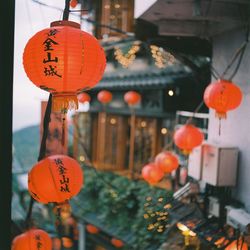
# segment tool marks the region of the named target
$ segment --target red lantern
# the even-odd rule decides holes
[[[142,170],[142,176],[148,183],[152,185],[157,183],[163,178],[164,174],[164,173],[160,167],[159,167],[154,163],[150,163],[146,165],[145,165]]]
[[[27,75],[32,82],[40,88],[50,92],[53,96],[53,111],[65,111],[68,109],[76,109],[78,104],[76,94],[93,87],[100,81],[104,72],[106,61],[104,52],[97,39],[89,34],[81,30],[79,24],[71,21],[58,21],[51,23],[51,28],[45,29],[35,34],[28,42],[25,48],[23,56],[23,64]]]
[[[167,151],[159,153],[156,157],[155,160],[156,165],[162,169],[165,173],[170,173],[174,170],[177,169],[179,165],[179,161],[176,155],[171,152]]]
[[[106,90],[103,90],[99,92],[97,96],[98,101],[102,103],[102,104],[106,104],[112,101],[112,93]]]
[[[91,99],[90,95],[84,92],[79,94],[78,95],[77,97],[79,102],[81,103],[90,102],[91,100]]]
[[[121,248],[125,245],[124,244],[121,240],[114,238],[112,238],[111,241],[112,245],[113,245],[117,248]]]
[[[43,250],[52,250],[52,243],[51,239],[48,234],[44,231],[39,229],[31,229],[26,232],[14,238],[14,241],[13,239],[11,250],[32,250],[37,249],[38,244],[41,247],[38,249]]]
[[[216,111],[216,115],[220,118],[226,118],[226,115],[227,111],[232,110],[238,107],[240,104],[242,100],[242,93],[239,87],[232,82],[221,79],[213,83],[209,84],[205,90],[204,95],[204,101],[207,106],[208,107],[213,109]]]
[[[87,232],[89,232],[91,234],[95,234],[99,233],[100,230],[96,227],[94,225],[88,224],[86,227]]]
[[[70,2],[70,6],[73,8],[75,8],[77,6],[78,2],[77,0],[71,0]]]
[[[193,150],[192,149],[201,144],[204,138],[204,136],[202,132],[198,128],[191,124],[187,124],[176,130],[176,132],[174,134],[174,142],[178,148],[179,147],[185,153],[189,153]]]
[[[46,158],[42,160],[35,164],[31,170],[28,175],[28,187],[29,191],[33,198],[39,202],[44,203],[54,202],[57,203],[62,203],[68,200],[74,196],[78,194],[83,184],[83,173],[81,168],[77,161],[65,155],[54,155]]]
[[[248,250],[248,245],[245,243],[242,244],[242,240],[237,241],[236,239],[235,241],[233,241],[230,245],[225,248],[225,250],[240,250],[238,249],[243,250]]]
[[[67,237],[62,237],[62,244],[64,248],[71,248],[73,245],[73,240]]]
[[[141,99],[141,95],[137,92],[133,91],[129,91],[125,93],[124,97],[124,101],[129,105],[135,105],[139,103]]]

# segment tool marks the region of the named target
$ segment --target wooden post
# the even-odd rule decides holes
[[[135,125],[136,118],[134,109],[132,108],[131,112],[130,129],[130,139],[129,156],[129,169],[131,178],[134,179],[134,152],[135,136],[135,131],[136,123]]]
[[[11,207],[12,185],[12,115],[13,71],[14,38],[14,24],[15,4],[15,0],[9,0],[7,1],[0,1],[0,22],[2,22],[0,44],[0,120],[1,118],[0,127],[0,150],[1,154],[0,159],[0,174],[1,178],[0,185],[0,203],[1,207],[0,218],[0,249],[11,249]]]

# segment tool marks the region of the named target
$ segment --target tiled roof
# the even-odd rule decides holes
[[[151,88],[158,87],[164,87],[167,85],[175,83],[176,79],[179,79],[189,77],[192,75],[191,71],[186,67],[179,65],[168,66],[166,69],[157,69],[154,67],[148,67],[148,69],[143,71],[121,70],[118,71],[111,74],[106,74],[100,82],[95,88],[96,89],[110,88],[115,89],[124,89],[133,87],[134,88],[147,87]]]

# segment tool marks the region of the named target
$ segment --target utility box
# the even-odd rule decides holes
[[[202,180],[211,185],[216,186],[235,186],[236,184],[237,175],[238,157],[239,150],[235,147],[222,146],[209,144],[203,144],[203,148],[202,173]]]
[[[202,146],[198,146],[193,149],[189,156],[188,163],[188,176],[189,176],[197,180],[201,180],[202,174],[202,156],[203,158],[202,151]]]

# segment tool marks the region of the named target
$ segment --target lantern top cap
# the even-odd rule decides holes
[[[80,24],[72,21],[64,20],[58,20],[60,21],[55,21],[50,24],[50,27],[61,26],[69,26],[75,28],[80,29]]]

